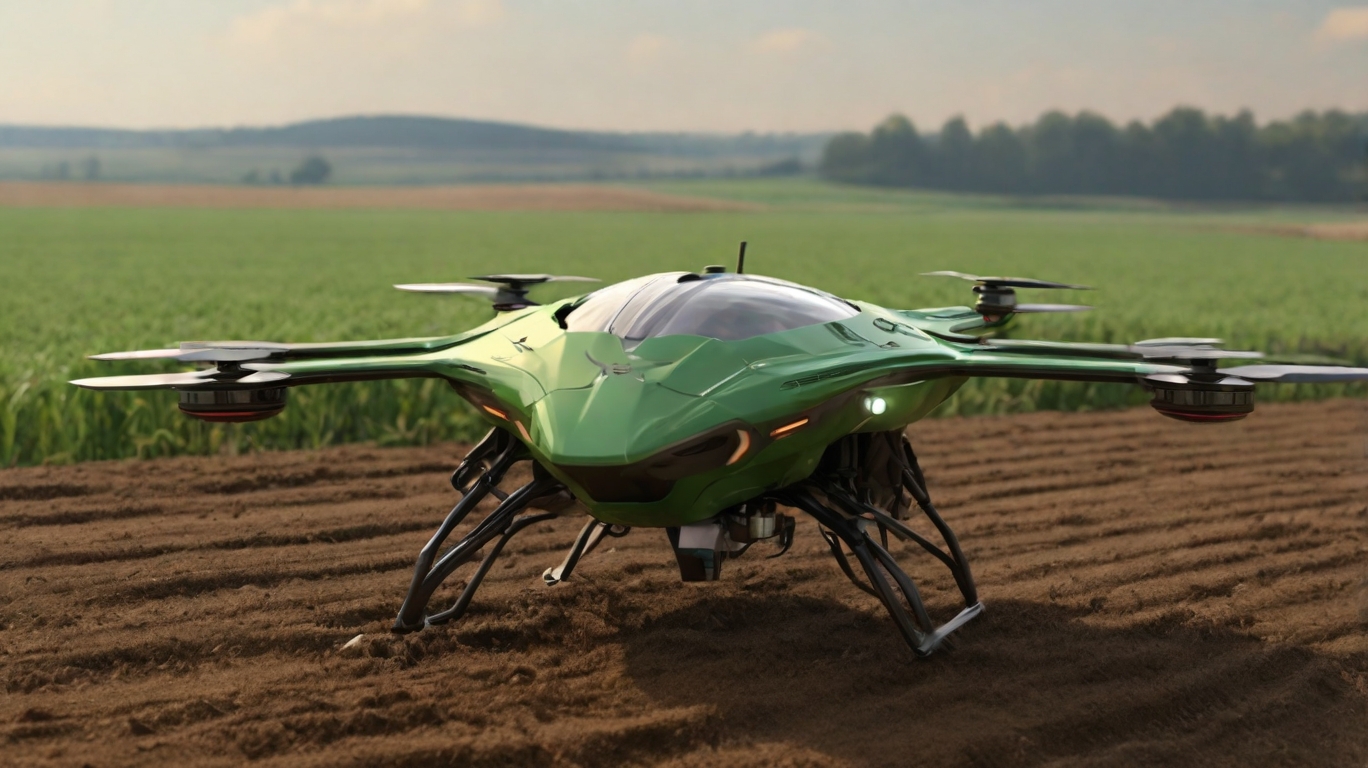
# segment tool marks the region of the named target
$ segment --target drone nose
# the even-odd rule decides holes
[[[554,390],[535,405],[536,445],[556,464],[620,464],[648,456],[666,445],[694,434],[699,423],[707,425],[713,405],[704,400],[679,393],[628,375],[609,375],[586,388]]]

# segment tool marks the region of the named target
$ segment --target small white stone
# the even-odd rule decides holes
[[[341,650],[347,650],[358,646],[364,637],[364,634],[359,634],[342,646]]]

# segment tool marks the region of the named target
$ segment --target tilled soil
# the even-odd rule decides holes
[[[218,185],[134,184],[73,182],[0,182],[0,207],[144,207],[330,209],[377,208],[494,211],[622,211],[689,212],[760,210],[764,206],[723,200],[676,195],[622,187],[579,184],[528,184],[390,187],[263,187]]]
[[[416,553],[456,497],[446,479],[462,448],[382,449],[356,446],[318,451],[0,471],[0,763],[82,765],[214,764],[555,766],[1256,765],[1364,766],[1368,753],[1368,402],[1269,405],[1238,425],[1196,426],[1167,421],[1148,411],[938,420],[911,429],[941,511],[958,531],[978,579],[987,612],[960,632],[954,650],[917,662],[878,605],[843,578],[809,520],[801,520],[794,550],[772,561],[764,543],[726,566],[718,584],[681,584],[663,531],[638,529],[587,557],[569,582],[546,588],[539,574],[559,561],[585,518],[576,512],[525,531],[509,545],[465,620],[402,637],[389,635]],[[936,615],[954,615],[953,583],[930,556],[898,549]]]

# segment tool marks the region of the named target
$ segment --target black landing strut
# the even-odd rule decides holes
[[[948,636],[983,611],[969,566],[956,537],[930,500],[923,474],[910,444],[900,431],[851,435],[830,447],[812,478],[774,493],[771,497],[781,504],[803,510],[816,520],[841,570],[858,587],[880,599],[916,655],[925,657],[946,643]],[[912,578],[900,567],[888,550],[888,535],[917,544],[942,562],[950,570],[966,606],[951,620],[939,626],[933,624]],[[904,492],[908,493],[945,542],[945,550],[903,523],[909,508]],[[865,578],[858,576],[846,553],[847,548],[858,564]]]
[[[508,541],[526,527],[556,517],[571,499],[565,487],[533,461],[533,480],[510,493],[505,493],[498,487],[509,469],[518,462],[531,459],[523,444],[502,429],[494,429],[468,454],[452,475],[452,485],[463,496],[420,552],[410,587],[392,628],[395,633],[408,633],[459,618],[465,613],[475,592]],[[426,613],[427,605],[435,590],[458,569],[474,561],[491,541],[495,542],[471,575],[458,599],[450,608],[434,613]],[[459,541],[439,556],[443,543],[476,506],[488,495],[494,495],[501,503]],[[572,557],[559,569],[568,575],[578,557],[572,549]]]

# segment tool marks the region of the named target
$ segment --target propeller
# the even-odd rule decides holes
[[[1130,346],[1130,350],[1142,358],[1150,360],[1168,360],[1197,363],[1201,361],[1211,361],[1223,359],[1259,359],[1264,357],[1264,353],[1256,351],[1236,350],[1229,350],[1207,345],[1166,345],[1138,343]]]
[[[953,271],[936,271],[921,274],[927,276],[951,277],[976,283],[972,290],[978,297],[973,310],[991,322],[1011,313],[1046,313],[1086,311],[1093,308],[1085,305],[1051,304],[1017,304],[1014,288],[1092,290],[1089,287],[1020,277],[985,277]]]
[[[1219,346],[1223,344],[1224,340],[1216,338],[1172,337],[1163,337],[1134,342],[1134,346],[1142,347],[1147,346]]]
[[[209,369],[201,371],[174,373],[103,377],[75,380],[70,383],[83,388],[95,390],[131,390],[208,388],[231,384],[235,389],[244,386],[265,386],[290,378],[288,373],[277,371],[249,371],[241,369],[230,371]]]
[[[541,274],[496,274],[470,277],[490,284],[462,283],[439,283],[395,284],[395,288],[405,291],[427,293],[462,294],[483,296],[492,302],[496,311],[510,311],[538,305],[526,297],[531,287],[552,282],[600,282],[595,278]]]
[[[1258,382],[1283,383],[1328,383],[1362,381],[1368,380],[1368,368],[1340,366],[1306,365],[1250,365],[1219,369],[1221,374]]]
[[[105,361],[168,359],[185,362],[235,363],[265,359],[289,351],[289,346],[272,342],[250,341],[212,341],[208,342],[184,342],[177,348],[120,352],[92,355],[89,359]]]
[[[1082,305],[1056,304],[1016,304],[1012,311],[1016,313],[1050,313],[1087,311],[1092,309],[1092,306]]]
[[[952,277],[977,283],[990,288],[1029,288],[1091,290],[1090,287],[1027,278],[1013,277],[985,277],[948,270],[922,273],[922,276],[937,276]]]

